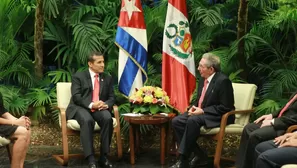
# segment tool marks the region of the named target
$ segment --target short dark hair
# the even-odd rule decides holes
[[[104,58],[104,56],[101,52],[95,51],[94,51],[90,53],[87,60],[88,62],[92,62],[92,64],[95,60],[94,61],[94,56],[103,56]]]

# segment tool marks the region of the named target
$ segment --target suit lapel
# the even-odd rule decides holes
[[[85,74],[87,81],[88,87],[92,89],[89,89],[92,91],[93,90],[92,81],[92,80],[89,70],[85,71],[86,73]]]

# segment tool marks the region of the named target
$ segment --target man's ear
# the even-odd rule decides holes
[[[210,67],[213,74],[215,71],[214,67]]]
[[[91,67],[92,63],[93,62],[88,61],[88,66]]]

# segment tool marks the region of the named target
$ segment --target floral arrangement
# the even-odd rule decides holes
[[[170,106],[169,102],[170,100],[165,91],[158,87],[149,86],[145,86],[137,90],[129,97],[129,101],[131,102],[133,110],[132,112],[135,113],[149,113],[153,114],[160,113],[168,113],[172,112],[172,108]]]

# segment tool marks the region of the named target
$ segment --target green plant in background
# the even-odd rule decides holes
[[[279,0],[277,4],[278,8],[272,10],[266,13],[264,19],[256,23],[248,34],[244,37],[248,44],[244,47],[249,53],[249,64],[253,67],[252,72],[256,74],[263,85],[260,91],[260,103],[256,110],[258,115],[262,115],[274,111],[282,106],[284,106],[291,94],[297,90],[297,68],[296,63],[297,49],[296,45],[297,41],[297,27],[296,29],[297,19],[296,0],[290,1],[283,1]]]
[[[0,90],[3,94],[6,108],[18,115],[25,115],[29,108],[32,117],[41,120],[52,107],[51,116],[57,121],[59,113],[56,109],[55,84],[59,82],[70,82],[72,73],[86,68],[86,59],[89,52],[95,50],[103,52],[106,57],[106,72],[114,77],[116,100],[120,113],[132,112],[129,100],[118,92],[117,86],[118,48],[114,45],[114,41],[120,8],[121,0],[100,0],[78,1],[53,0],[41,1],[45,15],[41,19],[45,19],[43,35],[44,47],[44,58],[53,61],[49,64],[57,66],[55,70],[46,72],[47,62],[44,63],[44,78],[36,80],[34,65],[33,35],[34,13],[36,9],[36,1],[30,0],[1,0],[0,8]],[[188,0],[188,9],[195,61],[197,65],[203,53],[211,52],[219,56],[221,60],[222,70],[234,82],[252,82],[259,86],[258,98],[255,104],[258,116],[270,112],[285,104],[290,94],[297,89],[296,58],[296,31],[297,23],[296,0],[249,0],[247,13],[246,28],[247,34],[241,38],[237,37],[238,10],[240,1],[236,0],[228,0],[224,3],[213,4],[206,0]],[[146,85],[161,87],[162,40],[167,6],[167,1],[163,0],[153,7],[143,6],[147,30],[148,44],[148,80]],[[127,132],[128,124],[121,119],[123,131]],[[147,131],[153,127],[143,126],[140,130]],[[239,61],[239,58],[247,64],[245,69]],[[243,72],[247,74],[247,78],[239,78]],[[197,85],[199,75],[197,71]],[[197,96],[193,93],[193,100]],[[244,47],[238,47],[244,43]]]

